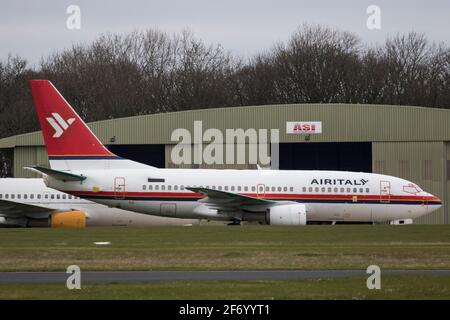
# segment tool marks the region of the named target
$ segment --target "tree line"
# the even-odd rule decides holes
[[[443,108],[450,108],[450,49],[447,44],[430,42],[424,34],[414,33],[391,36],[381,45],[367,46],[354,34],[319,26],[304,26],[298,28],[286,42],[277,43],[267,50],[248,58],[239,57],[219,45],[209,45],[187,30],[174,35],[157,30],[137,31],[126,35],[110,34],[103,35],[90,44],[74,46],[43,58],[36,66],[30,66],[24,57],[11,55],[0,61],[0,138],[32,131],[39,130],[28,80],[36,78],[50,79],[86,122],[128,116],[203,108],[255,105],[297,103],[350,103],[408,105]]]

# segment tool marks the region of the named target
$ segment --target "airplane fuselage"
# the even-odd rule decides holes
[[[170,217],[224,220],[236,219],[250,221],[264,221],[264,210],[255,206],[230,212],[222,212],[208,208],[198,201],[203,195],[185,189],[188,187],[202,187],[259,198],[280,201],[293,202],[305,204],[308,221],[339,221],[378,222],[419,217],[441,207],[440,199],[422,190],[415,184],[406,180],[386,175],[355,172],[327,171],[223,170],[191,169],[127,169],[117,170],[103,170],[83,171],[83,175],[89,177],[83,182],[64,182],[49,178],[45,179],[49,186],[71,194],[110,206],[143,213]]]
[[[0,181],[0,201],[8,201],[10,205],[5,204],[4,208],[0,205],[0,227],[4,225],[11,226],[30,226],[30,221],[35,222],[40,219],[45,220],[42,226],[45,226],[45,221],[55,212],[69,212],[76,210],[86,212],[86,226],[145,226],[162,224],[167,225],[176,224],[180,225],[185,224],[197,224],[199,220],[191,220],[171,219],[135,213],[117,208],[111,208],[95,202],[72,195],[66,194],[57,190],[46,187],[42,179],[26,178],[2,178]],[[31,206],[28,212],[26,207],[20,209],[13,206],[14,203],[27,205]],[[34,206],[39,208],[46,208],[49,210],[37,212],[33,211]]]

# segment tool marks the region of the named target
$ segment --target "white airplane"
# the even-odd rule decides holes
[[[197,224],[198,220],[187,221],[183,219],[169,218],[145,215],[114,208],[112,208],[52,189],[46,187],[42,179],[4,178],[0,180],[0,227],[60,227],[81,228],[93,226],[142,226],[167,224]]]
[[[380,222],[413,219],[438,209],[442,204],[439,198],[422,190],[419,186],[409,181],[391,176],[371,173],[328,171],[227,170],[187,169],[160,169],[118,157],[107,150],[49,80],[31,80],[31,87],[50,163],[50,168],[35,166],[29,168],[42,173],[47,186],[83,198],[110,206],[147,214],[181,218],[221,220],[237,223],[248,221],[277,225],[303,225],[311,221],[334,222]]]

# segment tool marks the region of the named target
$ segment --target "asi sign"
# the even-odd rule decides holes
[[[322,133],[322,122],[318,121],[314,121],[316,122],[286,122],[286,133],[289,134],[317,134]]]

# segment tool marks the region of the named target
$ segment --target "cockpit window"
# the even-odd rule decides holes
[[[403,190],[405,193],[416,194],[420,192],[421,192],[420,188],[417,186],[413,184],[410,184],[403,186]]]

